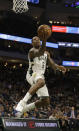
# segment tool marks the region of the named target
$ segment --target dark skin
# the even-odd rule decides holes
[[[65,67],[61,66],[58,65],[54,63],[54,62],[51,58],[49,52],[46,51],[46,40],[47,40],[45,35],[42,40],[42,44],[41,46],[39,37],[35,36],[34,38],[33,36],[32,42],[33,48],[29,51],[29,55],[30,59],[34,59],[33,58],[41,56],[45,53],[47,53],[48,58],[47,56],[47,62],[50,67],[55,71],[57,69],[61,70],[64,74],[66,71]],[[40,80],[39,78],[33,87],[29,89],[29,93],[32,95],[34,95],[38,89],[39,89],[45,85],[45,80],[41,78]],[[37,108],[42,106],[46,106],[50,104],[50,99],[47,97],[41,100],[36,101],[35,104]]]

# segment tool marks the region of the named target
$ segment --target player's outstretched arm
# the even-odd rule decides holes
[[[39,53],[43,54],[44,53],[46,49],[46,45],[47,37],[45,34],[43,34],[42,39],[42,43],[40,48],[39,49]]]
[[[48,58],[48,63],[51,68],[56,72],[57,70],[62,71],[63,74],[65,74],[66,70],[67,69],[63,66],[57,65],[51,58],[49,52],[47,52]]]
[[[41,46],[40,51],[46,50],[46,43],[47,39],[51,36],[52,32],[51,27],[48,25],[42,24],[44,25],[40,25],[37,30],[38,36],[42,41],[42,45]]]

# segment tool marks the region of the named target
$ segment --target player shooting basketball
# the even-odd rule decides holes
[[[24,112],[29,111],[35,108],[36,107],[38,108],[42,106],[48,106],[50,103],[49,95],[47,87],[45,83],[44,73],[45,73],[47,63],[56,73],[56,71],[60,71],[61,70],[64,74],[66,71],[65,67],[61,66],[58,65],[54,63],[54,62],[51,58],[49,52],[46,51],[46,42],[48,38],[51,34],[51,27],[49,30],[49,26],[45,25],[43,25],[38,28],[38,35],[39,37],[38,37],[36,36],[32,38],[32,42],[33,48],[31,48],[28,54],[29,62],[29,66],[26,77],[27,79],[27,80],[31,86],[31,87],[28,91],[25,96],[18,104],[16,108],[16,109],[18,112],[16,114],[17,117],[21,117]],[[31,97],[36,93],[39,98],[39,100],[34,102],[30,104],[27,104],[28,100],[32,98]],[[41,36],[42,41],[42,45],[41,45],[40,40],[39,36],[40,38]],[[39,33],[42,32],[41,34]]]

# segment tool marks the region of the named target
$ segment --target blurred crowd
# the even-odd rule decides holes
[[[68,85],[67,81],[62,82],[62,80],[59,80],[61,81],[57,84],[51,85],[52,86],[47,85],[49,90],[50,97],[51,103],[48,107],[38,108],[40,109],[35,108],[35,110],[28,112],[24,113],[23,116],[24,118],[41,119],[59,120],[62,127],[62,129],[67,130],[74,129],[74,127],[78,127],[79,113],[79,102],[78,89],[76,92],[76,87],[75,89],[73,84],[73,87],[71,81]],[[7,80],[7,77],[6,80],[0,80],[0,117],[14,117],[15,111],[16,110],[14,110],[17,104],[20,100],[25,95],[29,88],[29,86],[27,82],[25,83],[21,81],[11,82]],[[37,99],[38,99],[36,95],[34,95],[32,99],[28,103],[33,102]],[[71,87],[72,85],[72,89]]]

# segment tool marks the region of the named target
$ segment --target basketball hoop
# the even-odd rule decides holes
[[[13,0],[13,11],[16,13],[24,13],[28,11],[28,9],[27,0]]]

